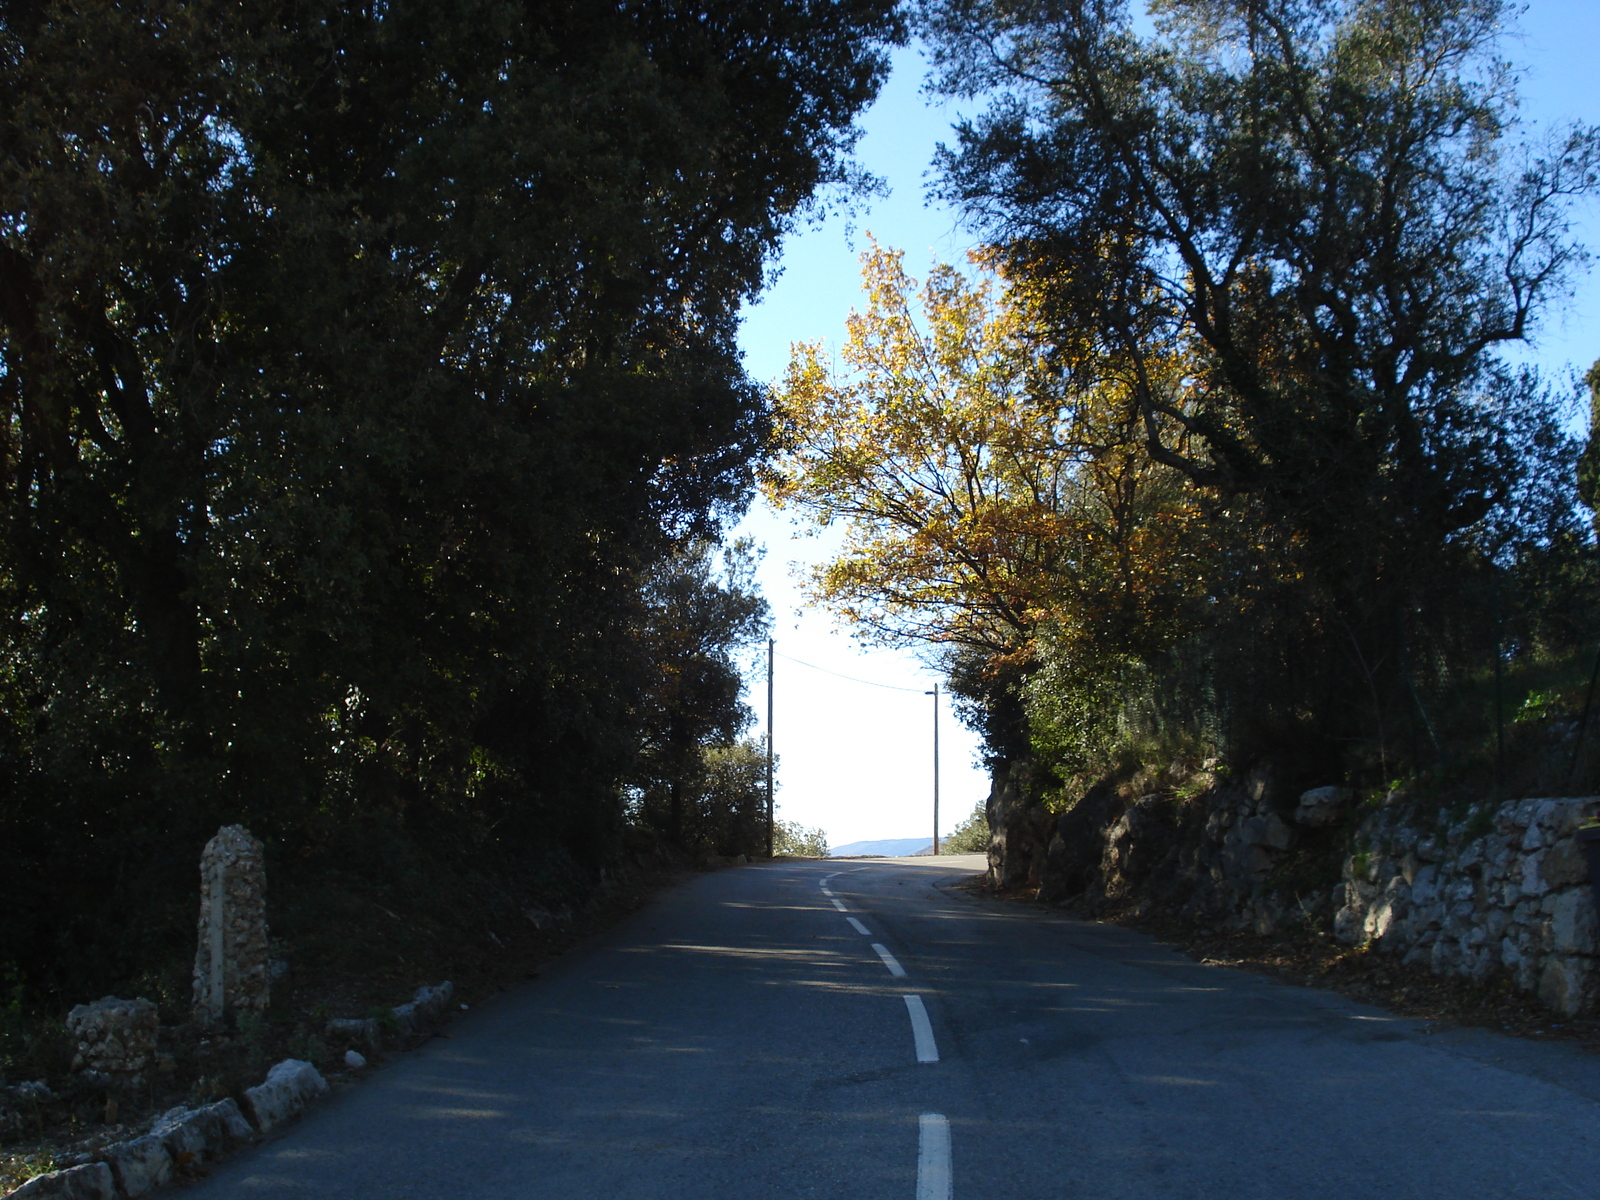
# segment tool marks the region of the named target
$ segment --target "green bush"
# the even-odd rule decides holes
[[[980,799],[975,805],[970,815],[949,835],[942,841],[941,850],[945,853],[979,853],[988,851],[990,832],[986,814],[986,802]]]
[[[774,836],[774,852],[778,855],[797,857],[827,857],[829,852],[828,836],[822,828],[808,828],[796,822],[778,820],[775,825]]]

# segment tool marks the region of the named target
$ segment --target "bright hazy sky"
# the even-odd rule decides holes
[[[767,551],[759,580],[773,608],[777,644],[775,745],[779,758],[778,816],[825,830],[831,843],[932,834],[932,697],[923,694],[938,678],[911,653],[863,649],[825,613],[804,607],[796,577],[827,556],[828,540],[797,536],[789,519],[758,504],[735,533],[752,535]],[[906,249],[906,268],[919,279],[934,259],[958,262],[975,240],[946,209],[925,205],[926,174],[936,143],[949,140],[953,110],[926,104],[920,92],[925,67],[915,47],[897,53],[892,76],[866,117],[857,155],[869,170],[886,180],[892,193],[858,214],[853,238],[841,217],[798,233],[785,242],[778,281],[746,316],[740,339],[750,373],[761,382],[775,382],[786,367],[791,342],[821,340],[838,345],[848,313],[860,305],[858,257],[868,230],[885,246]],[[1593,0],[1533,0],[1505,48],[1508,58],[1524,66],[1523,117],[1535,126],[1567,119],[1600,123],[1600,91],[1594,70],[1600,46],[1600,4]],[[1527,355],[1553,377],[1584,370],[1600,355],[1600,270],[1582,280],[1570,305],[1550,316]],[[976,738],[958,725],[941,695],[941,834],[948,833],[988,791],[988,779],[976,762]],[[1592,206],[1580,214],[1582,240],[1600,250],[1600,212]],[[748,696],[765,726],[764,665]]]

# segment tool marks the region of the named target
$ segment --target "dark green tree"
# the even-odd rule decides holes
[[[755,554],[750,543],[741,540],[723,550],[720,565],[710,542],[696,543],[661,563],[645,582],[643,597],[645,612],[641,640],[653,675],[640,716],[643,745],[636,776],[643,818],[679,845],[728,844],[741,840],[725,827],[733,810],[742,808],[732,760],[715,753],[733,748],[754,717],[740,697],[742,682],[737,656],[767,635],[770,608],[754,587]],[[718,853],[749,853],[744,847]]]
[[[827,858],[829,851],[828,838],[825,829],[806,827],[797,822],[777,820],[775,831],[775,854],[782,856]]]
[[[989,849],[990,835],[985,802],[980,800],[969,815],[942,841],[941,851],[948,854],[983,853]]]
[[[1404,694],[1436,601],[1463,611],[1461,581],[1511,557],[1485,533],[1518,507],[1559,426],[1537,381],[1501,366],[1494,349],[1526,338],[1582,257],[1568,234],[1572,198],[1595,189],[1598,137],[1592,128],[1560,130],[1538,145],[1515,144],[1515,75],[1495,54],[1510,9],[1496,0],[1174,0],[1152,5],[1157,32],[1141,38],[1122,0],[929,0],[920,7],[942,93],[991,99],[987,114],[959,128],[959,147],[942,153],[940,190],[1002,243],[1009,271],[1035,288],[1064,345],[1095,338],[1124,370],[1148,455],[1183,473],[1239,535],[1213,598],[1219,634],[1188,700],[1225,682],[1239,716],[1315,725],[1336,746],[1355,712],[1374,712],[1364,694]],[[1247,644],[1263,648],[1223,682],[1215,670]],[[1177,381],[1157,368],[1181,353],[1196,367]],[[1551,518],[1570,525],[1570,499]]]
[[[778,240],[827,187],[851,184],[852,119],[876,92],[900,28],[889,0],[715,4],[534,2],[225,4],[214,0],[25,0],[0,8],[0,665],[8,703],[0,753],[0,963],[90,962],[86,942],[123,927],[155,896],[187,895],[194,852],[219,819],[242,819],[287,847],[373,814],[470,840],[552,836],[594,856],[640,744],[639,713],[654,670],[638,636],[641,589],[660,561],[740,508],[767,425],[762,396],[741,370],[733,338],[739,305],[759,290]]]

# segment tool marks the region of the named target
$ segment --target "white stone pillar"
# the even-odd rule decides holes
[[[231,1013],[265,1010],[269,1000],[268,943],[265,909],[265,869],[262,843],[241,825],[223,827],[206,846],[201,859],[201,900],[194,977],[194,1003],[197,1020],[206,1025],[219,1025]]]

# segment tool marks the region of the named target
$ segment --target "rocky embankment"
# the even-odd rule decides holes
[[[1202,769],[1168,776],[1162,789],[1142,793],[1101,783],[1060,814],[1028,801],[1023,771],[1014,768],[998,776],[989,800],[989,884],[1002,890],[1035,889],[1039,899],[1098,915],[1161,911],[1202,929],[1269,934],[1307,923],[1334,932],[1345,944],[1370,946],[1440,973],[1484,981],[1498,976],[1567,1017],[1600,1007],[1600,947],[1595,904],[1575,830],[1600,812],[1600,798],[1531,799],[1442,810],[1397,793],[1363,799],[1337,785],[1290,791],[1266,768],[1235,781]]]

